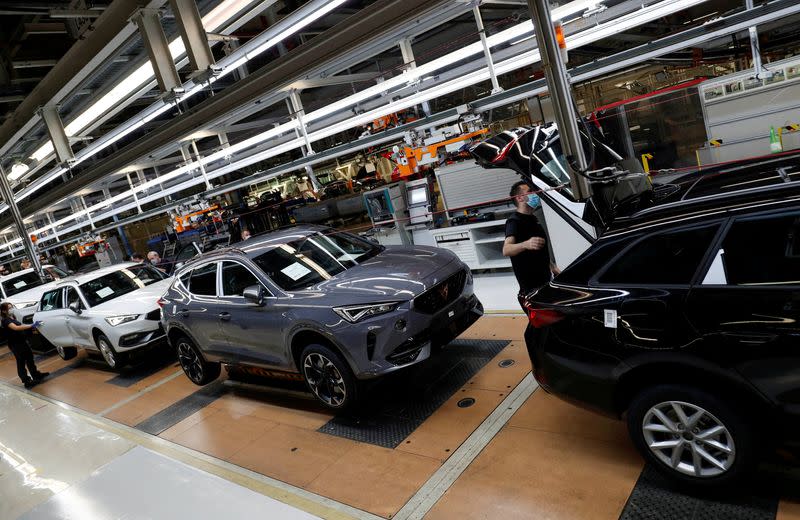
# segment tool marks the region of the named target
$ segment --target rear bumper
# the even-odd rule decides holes
[[[547,328],[537,329],[529,325],[525,333],[525,340],[533,367],[533,374],[539,384],[545,391],[573,404],[610,417],[619,418],[621,413],[617,401],[617,374],[620,363],[617,359],[589,350],[559,342]]]

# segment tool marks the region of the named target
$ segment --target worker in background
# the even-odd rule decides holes
[[[245,241],[251,238],[251,234],[249,230],[248,229],[244,229],[241,233],[241,240],[244,241]]]
[[[49,373],[39,371],[35,364],[33,353],[27,342],[25,335],[27,331],[34,330],[40,327],[42,322],[37,321],[30,325],[22,325],[14,316],[12,303],[5,302],[0,305],[1,325],[7,339],[8,345],[16,360],[18,375],[26,388],[30,388],[42,381]]]
[[[516,206],[516,210],[506,221],[505,241],[503,247],[503,255],[511,258],[513,271],[520,287],[518,298],[522,306],[522,297],[548,283],[551,279],[551,274],[558,274],[559,270],[550,260],[550,255],[545,231],[534,214],[535,209],[542,205],[537,194],[531,192],[531,188],[525,181],[519,181],[512,186],[510,194]]]
[[[20,266],[21,270],[29,269],[32,268],[32,264],[30,260],[26,258],[21,261]]]
[[[139,253],[133,253],[131,256],[131,261],[134,262],[139,263],[143,263],[145,262],[145,258]]]
[[[150,251],[147,255],[147,259],[152,265],[158,269],[163,272],[167,272],[166,266],[163,263],[161,259],[160,254],[154,251]]]

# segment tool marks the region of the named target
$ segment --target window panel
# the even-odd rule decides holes
[[[728,285],[800,285],[800,215],[789,215],[774,218],[738,221],[733,224],[722,244],[722,256]]]
[[[193,294],[207,296],[216,296],[216,280],[217,266],[215,262],[195,269],[192,273],[190,283],[190,290]]]
[[[600,278],[602,284],[643,284],[666,285],[688,285],[699,266],[715,235],[719,226],[714,225],[651,235],[636,243],[622,254]]]

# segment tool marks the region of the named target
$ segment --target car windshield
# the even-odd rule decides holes
[[[157,282],[167,278],[164,274],[151,266],[145,265],[135,265],[112,272],[80,285],[82,291],[89,305],[93,307]]]
[[[373,257],[382,251],[383,247],[347,233],[314,233],[304,238],[281,245],[255,258],[256,263],[278,286],[287,291],[301,290],[329,279],[344,271]]]
[[[2,283],[4,292],[6,297],[10,297],[38,286],[44,284],[35,271],[31,271],[3,281]]]

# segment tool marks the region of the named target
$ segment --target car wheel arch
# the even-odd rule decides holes
[[[100,329],[96,327],[93,327],[91,331],[93,340],[94,340],[95,346],[99,346],[99,336],[102,335],[108,338],[108,335],[106,334]],[[113,344],[112,347],[113,349]]]
[[[743,405],[754,412],[760,414],[772,409],[774,405],[756,389],[736,375],[694,358],[690,360],[684,359],[668,359],[647,363],[638,364],[631,367],[619,376],[615,396],[615,404],[619,416],[624,416],[634,398],[641,392],[651,386],[667,384],[685,385],[703,390],[716,395],[731,396]]]
[[[296,369],[300,373],[300,357],[302,352],[305,347],[311,344],[321,344],[330,348],[341,356],[355,373],[354,365],[350,356],[345,349],[341,348],[337,342],[329,336],[315,328],[311,327],[303,327],[295,330],[291,333],[289,343],[289,353]]]

